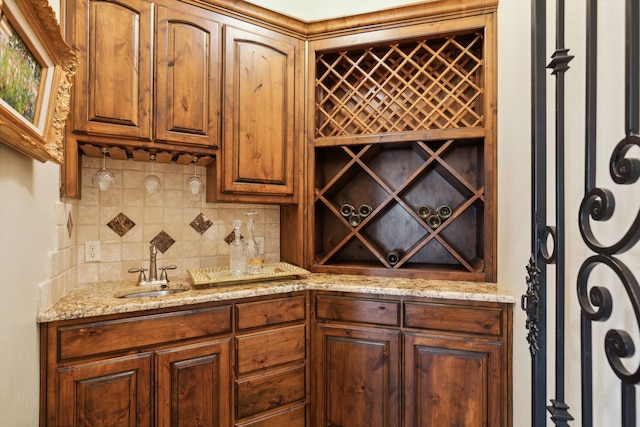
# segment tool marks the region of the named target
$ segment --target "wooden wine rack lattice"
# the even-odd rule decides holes
[[[483,91],[483,32],[473,32],[453,35],[338,52],[318,52],[316,62],[316,138],[444,129],[483,127],[482,99]]]
[[[484,207],[484,184],[481,173],[483,157],[481,140],[447,140],[430,142],[418,141],[399,143],[327,147],[316,149],[315,213],[316,221],[315,266],[345,266],[352,267],[415,270],[436,269],[474,274],[480,274],[484,268],[483,249],[476,242],[482,238]],[[437,201],[451,205],[453,214],[433,230],[417,213],[420,203],[435,205]],[[349,202],[357,205],[365,203],[373,206],[373,211],[354,227],[340,212],[341,204]],[[389,251],[400,249],[400,260],[395,264],[390,264],[386,258]]]

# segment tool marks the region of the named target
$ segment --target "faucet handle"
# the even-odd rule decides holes
[[[148,269],[143,267],[139,268],[132,268],[127,271],[130,273],[139,273],[138,284],[147,281],[145,271],[149,270]]]
[[[175,265],[170,265],[168,266],[163,266],[160,268],[161,270],[160,280],[164,280],[168,283],[169,281],[167,273],[166,269],[167,270],[172,270],[177,268],[177,266]]]

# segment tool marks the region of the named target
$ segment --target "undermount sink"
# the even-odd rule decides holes
[[[118,298],[136,298],[151,297],[164,296],[183,292],[189,290],[186,288],[166,288],[164,289],[146,290],[138,289],[118,296]]]

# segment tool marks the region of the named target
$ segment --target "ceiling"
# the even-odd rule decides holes
[[[432,2],[438,0],[325,0],[245,0],[245,1],[300,20],[308,22],[330,19],[387,9],[400,6],[415,4]]]

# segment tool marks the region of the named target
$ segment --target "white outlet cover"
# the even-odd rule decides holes
[[[100,261],[100,241],[85,241],[85,262],[96,262]]]

